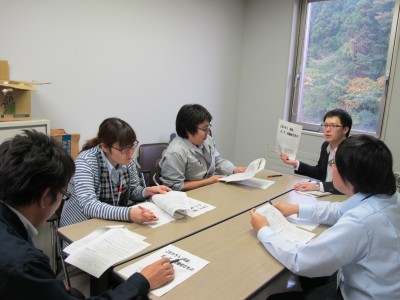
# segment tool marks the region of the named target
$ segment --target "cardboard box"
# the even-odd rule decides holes
[[[79,146],[80,134],[69,134],[63,129],[50,129],[50,135],[61,141],[67,153],[71,155],[71,157],[75,160],[77,156],[79,153]]]
[[[31,120],[31,92],[36,90],[32,85],[32,83],[21,81],[9,80],[9,67],[7,61],[0,61],[0,121]]]

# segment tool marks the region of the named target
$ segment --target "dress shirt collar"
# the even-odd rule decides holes
[[[203,150],[204,144],[202,144],[199,146],[197,146],[190,142],[190,140],[185,138],[182,138],[183,141],[188,147],[191,151],[201,153],[199,154],[203,154]]]
[[[105,161],[108,172],[114,183],[118,183],[119,178],[118,173],[119,175],[120,170],[122,170],[122,166],[121,165],[117,165],[116,167],[113,166],[106,156],[103,150],[100,147],[100,151],[104,161]]]
[[[331,144],[328,144],[327,148],[326,149],[326,150],[329,155],[331,152],[332,150],[334,154],[335,153],[337,149],[337,147],[335,148],[332,147]]]
[[[38,233],[37,229],[30,223],[28,219],[23,216],[19,211],[12,207],[4,203],[7,207],[15,213],[23,224],[27,231],[29,236],[32,237],[36,236]]]

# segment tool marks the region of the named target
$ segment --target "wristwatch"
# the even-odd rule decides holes
[[[318,182],[316,182],[316,191],[320,191],[320,186]]]

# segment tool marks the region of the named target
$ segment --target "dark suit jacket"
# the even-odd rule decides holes
[[[338,190],[334,189],[333,182],[325,182],[327,174],[327,170],[329,155],[326,150],[329,144],[326,140],[322,145],[319,160],[316,166],[311,166],[300,161],[299,169],[294,173],[306,176],[320,180],[322,183],[325,191],[335,194],[342,194]]]
[[[63,281],[57,279],[49,264],[49,258],[41,251],[28,242],[28,234],[26,229],[16,214],[0,201],[0,299],[39,299],[43,300],[48,299],[54,300],[75,299],[71,294],[66,291]],[[125,282],[112,291],[108,291],[92,299],[147,299],[147,295],[149,291],[149,283],[141,274],[135,273]]]

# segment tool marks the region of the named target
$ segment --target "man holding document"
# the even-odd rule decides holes
[[[269,299],[329,299],[390,299],[400,299],[400,264],[399,260],[400,246],[400,196],[396,190],[392,154],[383,142],[373,137],[365,135],[357,135],[344,140],[338,147],[335,158],[329,161],[333,172],[333,183],[336,189],[350,197],[347,201],[336,203],[319,201],[315,204],[307,205],[278,204],[274,206],[285,216],[296,214],[301,218],[310,219],[318,223],[333,226],[305,245],[299,245],[270,229],[268,220],[253,210],[251,212],[251,223],[259,239],[270,253],[289,270],[296,274],[309,277],[329,276],[338,271],[338,288],[336,280],[310,290],[273,295]]]
[[[307,176],[317,179],[321,181],[316,183],[307,181],[298,183],[294,186],[294,189],[301,192],[312,191],[329,192],[335,194],[339,194],[332,184],[332,170],[328,163],[328,161],[332,159],[339,144],[349,136],[352,125],[352,118],[347,112],[341,109],[334,109],[326,113],[324,117],[321,126],[323,130],[325,141],[322,145],[319,160],[316,166],[311,166],[297,160],[289,160],[287,153],[281,153],[280,157],[284,163],[293,166],[296,174]]]
[[[68,200],[70,195],[66,190],[68,183],[75,171],[74,162],[64,149],[61,143],[45,134],[26,130],[24,133],[6,141],[0,145],[0,238],[1,242],[0,253],[0,299],[83,299],[83,295],[78,291],[70,287],[66,287],[62,281],[57,279],[49,264],[49,258],[40,250],[33,245],[32,238],[38,233],[36,228],[43,224],[57,209],[62,201]],[[96,299],[146,299],[149,289],[156,288],[174,279],[174,269],[168,258],[163,258],[146,267],[139,273],[135,273],[119,286],[96,297]]]

